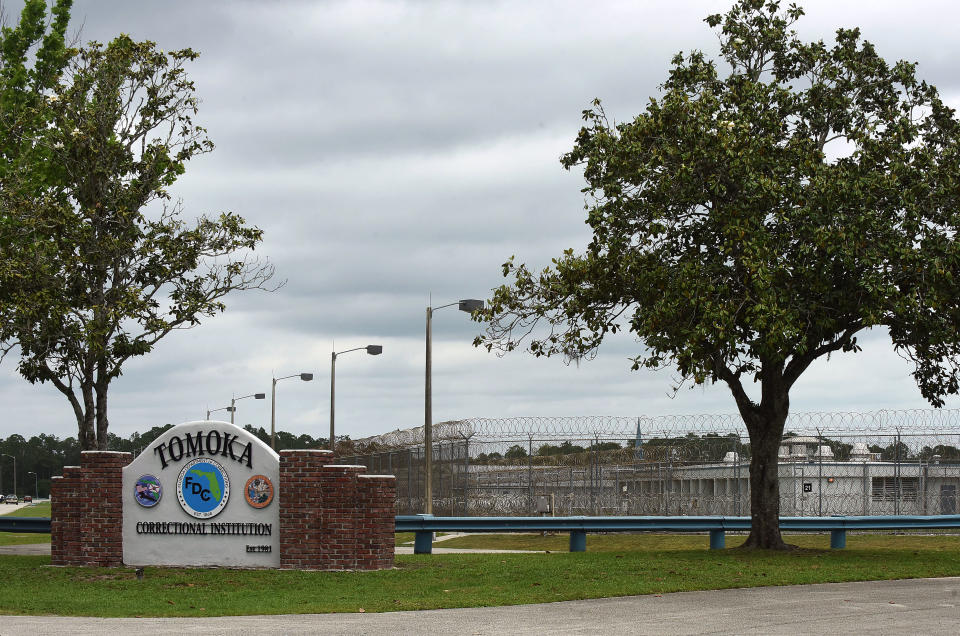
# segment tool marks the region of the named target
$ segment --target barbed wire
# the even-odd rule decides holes
[[[684,437],[691,434],[748,437],[744,423],[738,414],[691,414],[685,415],[635,416],[544,416],[497,418],[471,418],[434,424],[432,433],[435,443],[468,440],[475,442],[507,442],[515,440],[617,440]],[[960,433],[960,409],[910,409],[861,412],[800,412],[789,415],[785,425],[785,433],[810,436],[831,435],[923,436],[951,432]],[[359,454],[422,446],[424,438],[423,426],[386,433],[352,441],[353,452]]]

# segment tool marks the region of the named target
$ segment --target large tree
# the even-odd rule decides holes
[[[698,51],[675,57],[661,93],[633,121],[611,123],[597,100],[587,111],[573,150],[561,159],[565,168],[583,167],[593,239],[582,254],[568,250],[540,273],[507,261],[503,273],[514,280],[498,289],[478,318],[490,323],[476,344],[503,351],[513,351],[527,336],[529,350],[537,356],[562,355],[577,359],[593,355],[606,334],[628,329],[643,345],[632,368],[675,367],[686,381],[728,385],[749,433],[752,529],[745,546],[784,549],[780,533],[777,458],[792,387],[814,361],[833,353],[859,351],[857,335],[876,327],[889,333],[895,348],[914,363],[913,373],[922,395],[937,407],[958,390],[957,358],[960,353],[960,204],[960,124],[934,87],[916,78],[915,63],[886,63],[856,29],[838,29],[834,43],[800,41],[792,26],[804,13],[794,4],[782,10],[778,1],[739,0],[728,13],[705,18],[719,33],[721,60],[715,61]]]
[[[273,275],[272,266],[251,256],[263,233],[230,212],[186,222],[179,203],[172,202],[168,190],[184,171],[187,160],[213,149],[204,129],[194,122],[198,104],[194,85],[185,72],[185,64],[198,56],[191,49],[163,52],[153,44],[121,36],[106,45],[92,42],[73,56],[61,80],[34,106],[48,126],[29,139],[46,164],[44,179],[37,181],[33,164],[5,177],[12,191],[31,195],[7,198],[3,212],[13,225],[30,229],[13,242],[5,256],[16,270],[8,279],[0,331],[3,354],[19,351],[19,372],[30,382],[51,382],[69,401],[78,424],[78,439],[83,449],[105,449],[108,445],[108,388],[129,358],[148,354],[159,340],[177,329],[188,328],[224,310],[223,296],[234,290],[264,288]]]

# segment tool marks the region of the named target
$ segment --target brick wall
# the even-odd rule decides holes
[[[317,569],[314,564],[322,542],[319,530],[316,526],[316,512],[322,503],[322,494],[319,485],[321,467],[333,462],[332,451],[308,450],[281,450],[280,454],[279,473],[279,503],[281,567],[291,569]]]
[[[333,454],[328,451],[291,451],[280,452],[280,547],[282,568],[329,570],[373,570],[393,567],[395,478],[391,476],[367,476],[365,466],[333,465]]]
[[[358,519],[357,554],[357,569],[388,569],[394,566],[395,521],[396,479],[393,475],[368,475],[360,474],[357,479],[358,485],[357,507],[363,512]]]
[[[122,566],[122,468],[133,459],[130,453],[103,451],[82,451],[80,467],[65,467],[63,477],[54,477],[51,488],[51,561],[53,565]]]

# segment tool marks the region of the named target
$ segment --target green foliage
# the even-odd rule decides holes
[[[0,179],[18,169],[26,167],[39,175],[46,166],[37,160],[39,149],[32,143],[36,136],[48,123],[42,107],[45,95],[55,87],[74,50],[66,46],[65,39],[72,0],[57,0],[53,5],[48,19],[45,0],[26,0],[17,25],[12,27],[4,26],[0,32],[0,154],[3,160],[0,164]]]
[[[885,447],[878,445],[869,445],[868,450],[872,453],[879,453],[881,461],[907,461],[912,457],[908,446],[900,440]]]
[[[46,2],[42,0],[26,0],[16,26],[3,26],[0,30],[0,256],[0,321],[6,321],[14,304],[13,289],[19,289],[23,299],[25,273],[34,265],[45,261],[48,245],[37,232],[38,220],[18,213],[24,202],[36,199],[50,179],[51,167],[45,146],[34,142],[50,124],[44,105],[44,99],[56,86],[74,51],[65,45],[65,40],[72,0],[59,0],[54,3],[48,17]]]
[[[600,452],[604,451],[619,450],[621,449],[621,445],[619,443],[611,441],[606,442],[601,442],[590,445],[587,450]]]
[[[77,420],[82,449],[108,447],[107,391],[127,360],[150,353],[157,342],[174,330],[192,327],[226,309],[222,297],[234,290],[264,288],[273,275],[273,267],[249,255],[262,239],[262,232],[231,212],[186,222],[179,203],[172,203],[168,189],[184,171],[190,158],[214,149],[203,128],[194,122],[199,101],[184,66],[198,56],[192,49],[163,52],[153,42],[136,42],[124,34],[105,45],[92,42],[72,56],[65,76],[33,108],[47,125],[29,140],[47,165],[42,180],[34,177],[39,154],[3,181],[24,194],[4,207],[5,218],[31,231],[10,240],[13,268],[0,328],[3,352],[19,349],[19,372],[30,382],[50,382],[69,400]]]
[[[526,449],[519,445],[512,445],[506,452],[504,456],[505,459],[522,459],[527,458],[528,454]]]
[[[938,444],[932,447],[925,446],[919,454],[920,458],[926,461],[930,461],[935,456],[939,456],[939,461],[950,462],[955,462],[960,460],[960,448],[950,445]]]
[[[42,498],[48,496],[51,476],[62,474],[63,466],[80,464],[81,449],[77,439],[72,437],[61,440],[56,436],[41,433],[28,439],[17,433],[0,440],[0,482],[2,482],[3,494],[13,493],[15,480],[18,496],[39,494]],[[16,479],[14,479],[14,462],[11,457],[15,458]],[[36,477],[30,473],[36,473]]]
[[[702,436],[692,433],[682,437],[656,437],[645,440],[641,447],[643,459],[649,461],[665,461],[672,460],[685,463],[712,462],[720,462],[728,452],[736,452],[742,459],[750,454],[749,445],[743,443],[737,434],[729,434],[722,436],[716,433],[707,433]]]
[[[567,250],[539,273],[509,259],[502,270],[513,281],[495,290],[491,301],[475,317],[489,325],[474,344],[505,353],[524,343],[534,355],[591,358],[606,335],[629,329],[644,345],[632,368],[675,367],[685,382],[726,382],[749,431],[757,471],[776,461],[776,449],[789,408],[789,390],[814,360],[833,353],[859,351],[857,336],[870,328],[886,328],[896,349],[915,364],[913,374],[922,395],[936,407],[959,389],[957,360],[960,348],[960,245],[955,239],[960,222],[960,123],[934,87],[916,77],[914,63],[886,63],[856,29],[838,29],[834,43],[800,41],[791,26],[804,12],[793,4],[781,12],[779,0],[739,0],[727,14],[708,16],[706,22],[720,31],[720,63],[698,51],[676,55],[660,95],[631,121],[613,123],[597,99],[586,111],[573,149],[562,158],[564,168],[583,168],[591,241],[583,253]],[[775,522],[774,492],[763,488],[764,518]],[[754,381],[760,385],[753,396],[747,389]]]
[[[498,452],[493,452],[489,453],[481,453],[476,456],[473,461],[476,464],[481,464],[496,463],[503,458],[502,454]]]
[[[559,445],[555,445],[545,444],[540,447],[537,452],[537,456],[548,456],[563,455],[583,452],[587,449],[581,446],[572,444],[570,441],[565,441]]]
[[[298,435],[279,430],[275,432],[275,450],[278,452],[285,449],[327,449],[329,446],[329,438],[322,437],[314,438],[308,434],[302,434]],[[262,427],[254,427],[248,424],[244,428],[266,444],[270,445],[270,434]],[[349,440],[348,436],[341,437],[337,436],[337,440]]]

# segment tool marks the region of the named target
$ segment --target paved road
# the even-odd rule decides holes
[[[159,634],[375,634],[448,634],[485,635],[514,634],[665,634],[688,635],[729,634],[956,634],[960,620],[960,577],[895,581],[758,588],[670,594],[518,606],[368,614],[291,615],[177,619],[113,619],[3,616],[0,620],[0,635],[136,633],[140,636]]]

